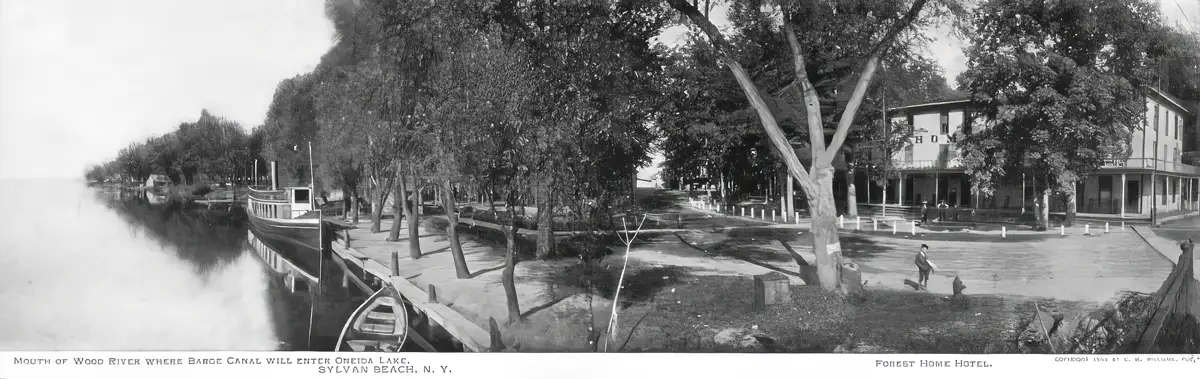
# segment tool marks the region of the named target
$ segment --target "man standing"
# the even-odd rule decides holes
[[[921,289],[925,289],[927,285],[930,273],[935,269],[929,261],[926,254],[929,248],[927,244],[922,244],[920,250],[917,254],[914,261],[918,269],[919,273],[918,285],[919,285]]]
[[[922,222],[921,220],[922,225],[924,225],[928,224],[928,221],[930,210],[927,203],[922,201],[921,218]]]

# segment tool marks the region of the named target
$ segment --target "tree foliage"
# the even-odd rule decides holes
[[[1153,75],[1151,54],[1160,23],[1156,5],[1148,1],[1080,0],[1049,2],[1031,2],[1011,0],[992,0],[981,5],[974,17],[974,30],[967,50],[968,68],[959,78],[960,85],[971,93],[980,108],[983,128],[975,128],[971,134],[960,133],[958,142],[966,169],[978,191],[989,194],[1001,183],[1025,171],[1039,173],[1033,177],[1044,188],[1063,193],[1074,193],[1074,182],[1093,174],[1108,157],[1127,158],[1132,132],[1141,127],[1145,106],[1145,88]]]

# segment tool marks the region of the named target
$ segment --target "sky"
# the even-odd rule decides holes
[[[332,43],[333,27],[324,15],[323,0],[0,0],[0,178],[79,178],[87,166],[112,159],[123,146],[174,130],[181,122],[197,120],[202,108],[240,123],[248,130],[262,123],[278,81],[312,70]],[[940,37],[927,52],[943,65],[947,77],[952,79],[966,67],[961,41]],[[1200,21],[1200,0],[1159,0],[1167,20],[1189,23],[1195,29]],[[665,31],[662,42],[676,42],[682,34],[682,26]],[[729,24],[721,6],[712,15],[718,26]]]
[[[181,122],[197,120],[202,108],[241,123],[247,130],[262,123],[278,82],[313,69],[332,43],[333,27],[324,15],[324,0],[0,0],[0,178],[39,177],[81,177],[85,166],[111,160],[124,145],[175,130]]]

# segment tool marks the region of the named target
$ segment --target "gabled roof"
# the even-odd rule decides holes
[[[1155,97],[1165,100],[1172,105],[1176,107],[1180,110],[1190,115],[1193,115],[1192,109],[1189,108],[1184,101],[1171,95],[1166,92],[1154,87],[1146,86],[1148,93]]]

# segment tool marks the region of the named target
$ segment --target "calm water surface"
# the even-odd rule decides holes
[[[238,215],[183,210],[176,206],[151,205],[132,197],[121,198],[75,180],[0,180],[0,350],[276,350],[295,346],[296,314],[308,312],[279,299],[289,298],[274,275],[245,244],[246,230]]]

